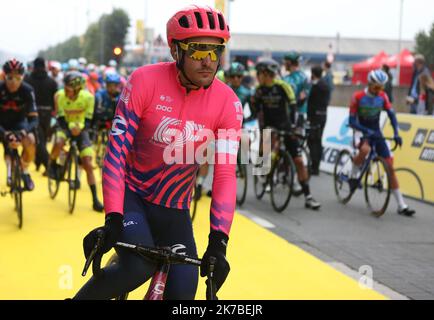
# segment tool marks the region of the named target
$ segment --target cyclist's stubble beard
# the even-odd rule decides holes
[[[184,71],[189,80],[195,84],[201,87],[208,87],[212,82],[217,71],[219,61],[212,62],[209,57],[199,61],[194,60],[186,56],[184,63]],[[189,83],[184,78],[181,72],[180,77],[183,84]]]

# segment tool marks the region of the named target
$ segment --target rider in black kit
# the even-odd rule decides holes
[[[35,154],[35,134],[32,132],[38,127],[38,115],[36,107],[34,93],[32,87],[23,82],[24,65],[15,59],[6,62],[3,66],[3,71],[5,75],[5,82],[0,82],[0,139],[4,146],[4,150],[7,150],[7,146],[11,143],[15,143],[20,139],[23,146],[22,160],[23,174],[23,180],[26,190],[34,190],[34,184],[28,171],[28,166],[34,160]],[[5,158],[8,170],[8,184],[10,184],[10,157],[5,151]],[[19,136],[12,132],[20,132]]]

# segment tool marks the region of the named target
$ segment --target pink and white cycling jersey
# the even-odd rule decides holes
[[[242,106],[234,92],[225,84],[216,78],[208,89],[193,90],[188,93],[179,81],[176,63],[160,63],[139,68],[131,75],[118,103],[107,148],[103,172],[103,187],[105,211],[109,213],[114,212],[124,213],[124,194],[126,186],[147,201],[166,207],[188,210],[197,171],[199,166],[195,160],[171,163],[167,159],[177,151],[182,151],[184,160],[195,155],[191,148],[197,150],[203,142],[204,131],[214,133],[216,147],[211,209],[211,229],[229,234],[235,208],[236,188],[235,170],[240,128],[243,117]]]

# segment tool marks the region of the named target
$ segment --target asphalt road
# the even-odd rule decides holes
[[[239,211],[288,241],[298,246],[333,266],[355,277],[364,275],[402,295],[388,295],[393,299],[407,298],[412,299],[434,299],[434,206],[414,200],[406,199],[407,203],[417,211],[414,217],[405,217],[397,214],[397,204],[392,196],[387,212],[380,218],[372,216],[366,206],[362,191],[358,191],[347,205],[339,204],[334,193],[332,175],[321,173],[320,177],[311,177],[311,192],[322,205],[319,211],[304,209],[304,197],[292,198],[288,208],[282,213],[274,213],[267,193],[260,201],[255,198],[253,191],[252,176],[249,176],[249,186],[246,201]]]

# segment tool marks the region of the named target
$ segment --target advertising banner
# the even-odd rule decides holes
[[[403,139],[403,145],[401,149],[397,149],[394,153],[394,164],[402,193],[408,196],[418,199],[434,203],[434,117],[405,114],[397,114],[400,130],[400,134]],[[393,131],[391,125],[386,125],[383,131],[385,136],[393,136]]]

